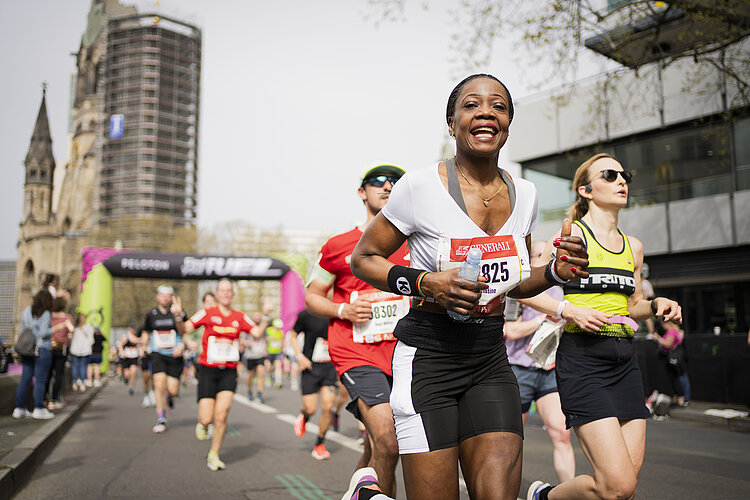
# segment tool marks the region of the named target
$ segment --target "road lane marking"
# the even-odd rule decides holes
[[[268,405],[250,401],[246,396],[235,394],[234,400],[243,405],[267,414],[275,414],[277,419],[292,425],[295,423],[297,417],[292,415],[279,413],[279,410]],[[340,445],[350,449],[359,453],[363,452],[363,446],[359,444],[357,440],[348,437],[330,429],[326,434],[326,440],[335,442]],[[309,421],[305,427],[317,435],[319,429],[317,425]],[[459,485],[465,493],[469,493],[466,484],[463,478],[459,477]]]
[[[326,434],[326,440],[335,442],[347,448],[361,453],[364,449],[357,441],[330,429]],[[297,417],[287,414],[277,414],[275,418],[292,425],[295,423]],[[306,429],[317,435],[319,428],[317,425],[311,422],[307,422]]]
[[[250,401],[246,396],[235,394],[234,396],[234,400],[243,405],[247,406],[256,410],[262,413],[271,414],[278,413],[278,410],[272,407],[265,404],[258,403],[254,401]]]
[[[296,476],[289,473],[276,476],[274,478],[284,485],[295,498],[302,500],[332,500],[330,497],[326,496],[318,486],[302,475],[298,474]]]

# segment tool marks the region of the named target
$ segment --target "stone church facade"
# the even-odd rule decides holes
[[[120,4],[119,0],[92,0],[87,23],[76,58],[76,71],[69,159],[64,165],[58,165],[53,155],[45,94],[42,98],[25,162],[24,202],[17,247],[15,305],[16,326],[23,308],[30,305],[32,295],[49,275],[57,276],[60,286],[73,292],[73,303],[77,302],[81,280],[81,249],[88,245],[172,251],[184,251],[191,243],[184,233],[194,231],[197,206],[197,158],[201,36],[199,29],[155,13],[139,14],[135,7]],[[124,134],[110,136],[110,119],[116,114],[124,124]],[[57,193],[53,180],[59,167],[64,169]],[[186,240],[185,245],[170,247],[163,239]],[[135,320],[139,313],[133,312],[128,321]]]

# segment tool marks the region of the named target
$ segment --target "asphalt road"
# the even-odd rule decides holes
[[[228,466],[225,471],[213,472],[206,468],[205,459],[209,444],[195,439],[194,428],[197,411],[194,385],[188,385],[169,417],[169,429],[164,435],[152,435],[151,428],[155,422],[154,410],[140,408],[141,394],[130,398],[123,383],[111,381],[88,407],[35,473],[31,482],[17,494],[16,499],[61,498],[99,498],[264,499],[336,500],[341,497],[360,454],[356,439],[359,432],[351,415],[342,416],[341,433],[330,433],[326,445],[333,456],[328,461],[316,461],[310,456],[316,429],[309,425],[306,437],[296,438],[292,431],[292,422],[298,411],[300,395],[288,389],[266,389],[267,406],[251,403],[238,391],[229,419],[229,429],[221,456]],[[744,498],[750,489],[750,434],[733,432],[693,423],[673,421],[648,422],[646,461],[640,479],[637,499],[685,499]],[[528,484],[535,479],[553,480],[550,443],[537,416],[532,415],[527,426],[524,447],[523,497]],[[576,444],[578,472],[590,472],[590,468]],[[404,498],[399,466],[399,498]],[[463,490],[461,498],[469,498]]]

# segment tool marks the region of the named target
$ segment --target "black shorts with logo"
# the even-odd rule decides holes
[[[360,399],[369,406],[385,403],[389,403],[391,389],[393,382],[393,377],[386,374],[378,368],[371,366],[360,366],[349,369],[341,377],[341,381],[350,395],[351,401],[347,404],[346,409],[355,416],[358,420],[362,420],[358,407],[357,400]]]
[[[175,357],[153,352],[150,354],[151,368],[152,374],[155,374],[165,372],[167,376],[174,378],[180,378],[183,368],[183,362],[182,357]]]
[[[332,386],[334,387],[338,385],[338,378],[332,362],[325,363],[312,363],[312,367],[308,370],[301,371],[301,389],[302,395],[316,394],[323,386]]]
[[[234,392],[237,384],[237,372],[235,368],[216,367],[201,365],[197,373],[198,384],[197,399],[199,401],[204,398],[215,399],[219,392],[227,391]]]

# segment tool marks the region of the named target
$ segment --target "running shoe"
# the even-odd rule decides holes
[[[102,382],[98,380],[97,380],[93,383],[93,387],[100,387],[102,386]],[[91,387],[91,385],[89,384],[87,384],[87,387]]]
[[[214,424],[212,423],[207,426],[207,439],[211,439],[213,437],[214,429]]]
[[[247,397],[249,401],[254,401],[255,399],[252,393],[253,392],[248,392]]]
[[[15,408],[12,414],[12,418],[17,419],[25,418],[28,417],[32,416],[31,412],[24,408]]]
[[[314,459],[319,460],[325,460],[330,458],[330,454],[325,447],[326,446],[322,443],[314,447],[311,454]]]
[[[359,490],[362,488],[367,488],[377,491],[381,491],[378,484],[377,472],[372,467],[366,467],[356,470],[350,480],[349,487],[346,493],[342,496],[341,500],[357,500]]]
[[[208,427],[203,425],[200,422],[196,424],[195,431],[195,435],[198,440],[205,440],[209,439],[208,432]]]
[[[299,388],[298,382],[296,380],[292,380],[291,384],[290,385],[290,389],[293,391],[297,391]]]
[[[150,402],[150,406],[154,407],[156,405],[155,394],[153,390],[153,389],[149,391],[148,395]]]
[[[303,414],[300,414],[295,421],[293,427],[294,432],[297,437],[304,437],[306,430],[306,422]]]
[[[528,490],[526,500],[538,500],[541,492],[546,488],[552,486],[548,483],[537,480],[533,482],[530,486]]]
[[[226,466],[224,462],[220,460],[218,453],[213,451],[209,451],[207,458],[207,466],[210,470],[214,471],[223,470]]]
[[[92,387],[93,385],[91,381],[87,379],[84,383],[86,387]],[[98,384],[101,385],[101,383]],[[98,380],[97,382],[99,382]]]
[[[158,420],[157,424],[152,428],[152,432],[155,433],[164,433],[167,429],[167,421],[165,420]]]
[[[129,388],[128,392],[130,396],[133,396],[134,394],[134,390],[133,388]]]
[[[265,401],[262,393],[258,393],[255,398],[255,401],[261,404],[265,404]]]
[[[42,420],[46,420],[54,418],[56,416],[46,408],[35,408],[31,416],[33,419]]]
[[[151,402],[149,397],[148,394],[145,394],[144,396],[141,404],[142,408],[147,408],[151,406]]]

